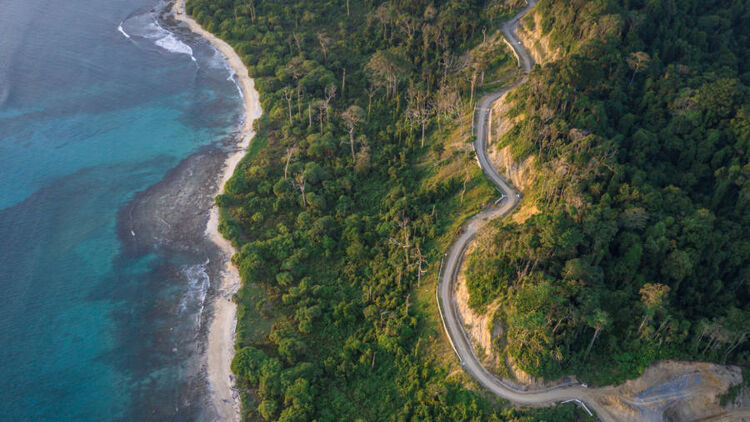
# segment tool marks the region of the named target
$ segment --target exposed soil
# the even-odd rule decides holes
[[[552,48],[549,34],[545,35],[542,34],[541,15],[535,11],[531,11],[530,16],[533,21],[533,25],[527,25],[526,19],[522,19],[517,32],[518,37],[522,41],[524,46],[528,49],[529,53],[535,62],[541,65],[548,62],[556,60],[561,57],[562,53],[557,49]]]
[[[741,370],[737,367],[698,362],[663,361],[648,368],[642,376],[615,387],[606,387],[590,390],[592,398],[596,400],[619,421],[692,421],[716,417],[729,417],[740,413],[733,413],[733,408],[723,408],[720,403],[720,395],[724,393],[732,386],[742,382]]]
[[[483,313],[476,313],[468,307],[469,296],[466,286],[464,257],[474,249],[476,244],[488,241],[487,226],[479,222],[492,219],[478,214],[472,219],[449,252],[442,286],[454,284],[451,290],[438,286],[438,294],[448,305],[453,299],[455,314],[450,306],[443,309],[444,325],[464,369],[483,386],[498,395],[520,404],[533,405],[548,405],[558,401],[575,401],[580,404],[585,403],[596,412],[600,419],[608,421],[682,421],[705,420],[750,420],[750,410],[746,407],[750,393],[742,392],[734,402],[721,406],[721,397],[732,386],[742,382],[742,373],[737,367],[698,362],[663,361],[653,365],[638,378],[617,386],[598,388],[586,388],[567,378],[552,383],[529,377],[513,368],[512,361],[508,365],[517,378],[512,383],[505,378],[489,375],[485,368],[491,369],[497,365],[499,357],[491,340],[502,330],[497,327],[490,333],[491,321],[499,305],[495,302]],[[533,156],[520,163],[515,163],[508,147],[498,148],[498,141],[515,123],[504,118],[507,112],[506,96],[501,92],[487,97],[496,121],[480,112],[477,116],[478,139],[483,136],[482,120],[487,118],[487,144],[476,141],[478,157],[490,154],[490,166],[498,170],[517,186],[524,187],[533,183]],[[549,40],[542,37],[539,17],[534,15],[535,24],[533,29],[519,30],[519,36],[527,47],[531,44],[531,55],[537,63],[554,60],[557,53],[549,49]],[[512,203],[518,201],[506,181],[485,164],[482,168],[490,179],[503,191]],[[520,59],[529,60],[522,47],[513,36],[512,21],[505,32]],[[521,221],[538,211],[531,205],[519,212]],[[513,208],[507,206],[495,213],[497,217],[506,215]],[[456,319],[465,336],[454,335]],[[469,244],[471,233],[476,233],[476,241],[464,250],[462,245]],[[532,66],[523,62],[523,67],[528,70]],[[529,8],[535,3],[529,0]],[[450,291],[454,298],[446,295]]]
[[[507,93],[492,105],[489,118],[488,129],[489,136],[488,143],[488,155],[494,167],[508,180],[515,186],[522,191],[528,188],[533,184],[534,180],[533,168],[535,160],[535,156],[530,156],[520,163],[514,160],[509,146],[500,147],[500,142],[502,138],[508,131],[512,129],[516,121],[524,117],[520,116],[515,119],[508,119],[506,116],[510,108],[507,99]]]

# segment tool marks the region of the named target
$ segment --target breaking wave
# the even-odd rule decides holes
[[[171,32],[160,25],[156,17],[151,13],[140,15],[136,15],[120,23],[117,30],[129,39],[136,37],[152,41],[158,47],[171,53],[189,55],[192,61],[197,63],[191,47],[179,39]]]
[[[117,30],[127,38],[129,39],[131,38],[129,34],[124,30],[122,24],[124,22],[121,22],[118,26]]]
[[[210,286],[210,279],[207,272],[207,267],[210,261],[207,260],[202,264],[191,265],[182,267],[181,271],[186,277],[188,281],[187,291],[180,300],[179,308],[181,312],[195,312],[195,323],[196,329],[200,328],[202,322],[202,318],[205,308],[205,304],[208,290]]]

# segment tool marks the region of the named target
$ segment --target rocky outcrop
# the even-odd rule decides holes
[[[586,14],[583,10],[573,7],[571,11],[578,14],[569,25],[575,26],[576,36],[576,41],[563,45],[553,40],[551,31],[544,33],[542,29],[542,16],[540,11],[536,10],[531,11],[528,16],[521,20],[517,32],[518,36],[535,62],[541,65],[546,63],[555,61],[572,52],[589,40],[597,39],[605,43],[610,36],[616,38],[621,35],[624,25],[621,17],[616,14],[607,14],[591,16]],[[556,30],[562,30],[559,26]]]
[[[518,163],[514,160],[509,146],[499,148],[496,143],[494,150],[490,150],[490,156],[493,163],[503,176],[512,182],[519,190],[524,191],[532,185],[534,178],[533,168],[535,160],[535,156],[530,156]]]
[[[509,109],[507,102],[507,93],[494,103],[490,117],[488,154],[491,161],[495,167],[504,177],[512,182],[519,190],[523,191],[530,187],[533,183],[534,175],[533,169],[535,160],[535,156],[529,156],[520,162],[514,161],[510,146],[500,147],[500,141],[505,133],[507,133],[513,126],[515,122],[523,118],[523,116],[513,119],[509,119],[505,117]]]
[[[535,63],[542,64],[559,59],[562,55],[561,48],[552,48],[552,43],[550,38],[550,34],[542,35],[541,14],[536,11],[532,11],[527,18],[523,19],[520,23],[517,31],[517,35],[529,52]]]
[[[457,306],[463,325],[471,340],[474,347],[475,351],[485,367],[491,368],[501,364],[501,360],[493,344],[493,340],[498,336],[502,334],[502,329],[500,324],[493,324],[493,320],[499,305],[499,300],[495,301],[486,308],[483,313],[476,312],[470,308],[468,302],[470,297],[466,281],[466,261],[462,265],[454,287]],[[470,247],[467,251],[467,256],[474,252],[475,247]],[[487,231],[479,236],[486,237]]]

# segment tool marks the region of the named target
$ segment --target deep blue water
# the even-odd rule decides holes
[[[204,266],[209,254],[196,249],[181,254],[167,247],[127,248],[122,209],[132,203],[139,193],[153,186],[188,157],[214,147],[235,128],[241,113],[241,100],[221,57],[206,42],[168,32],[169,26],[158,22],[155,11],[164,6],[153,0],[0,0],[0,292],[0,420],[195,420],[204,415],[205,382],[201,378],[199,356],[204,303],[209,280]]]

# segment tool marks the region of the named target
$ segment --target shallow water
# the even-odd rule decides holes
[[[1,0],[0,5],[0,285],[0,415],[2,420],[192,420],[209,418],[201,359],[211,282],[215,277],[216,249],[202,238],[210,199],[229,139],[241,116],[241,101],[231,75],[220,55],[206,43],[158,19],[164,5],[153,0],[128,0],[55,2],[42,0]]]

